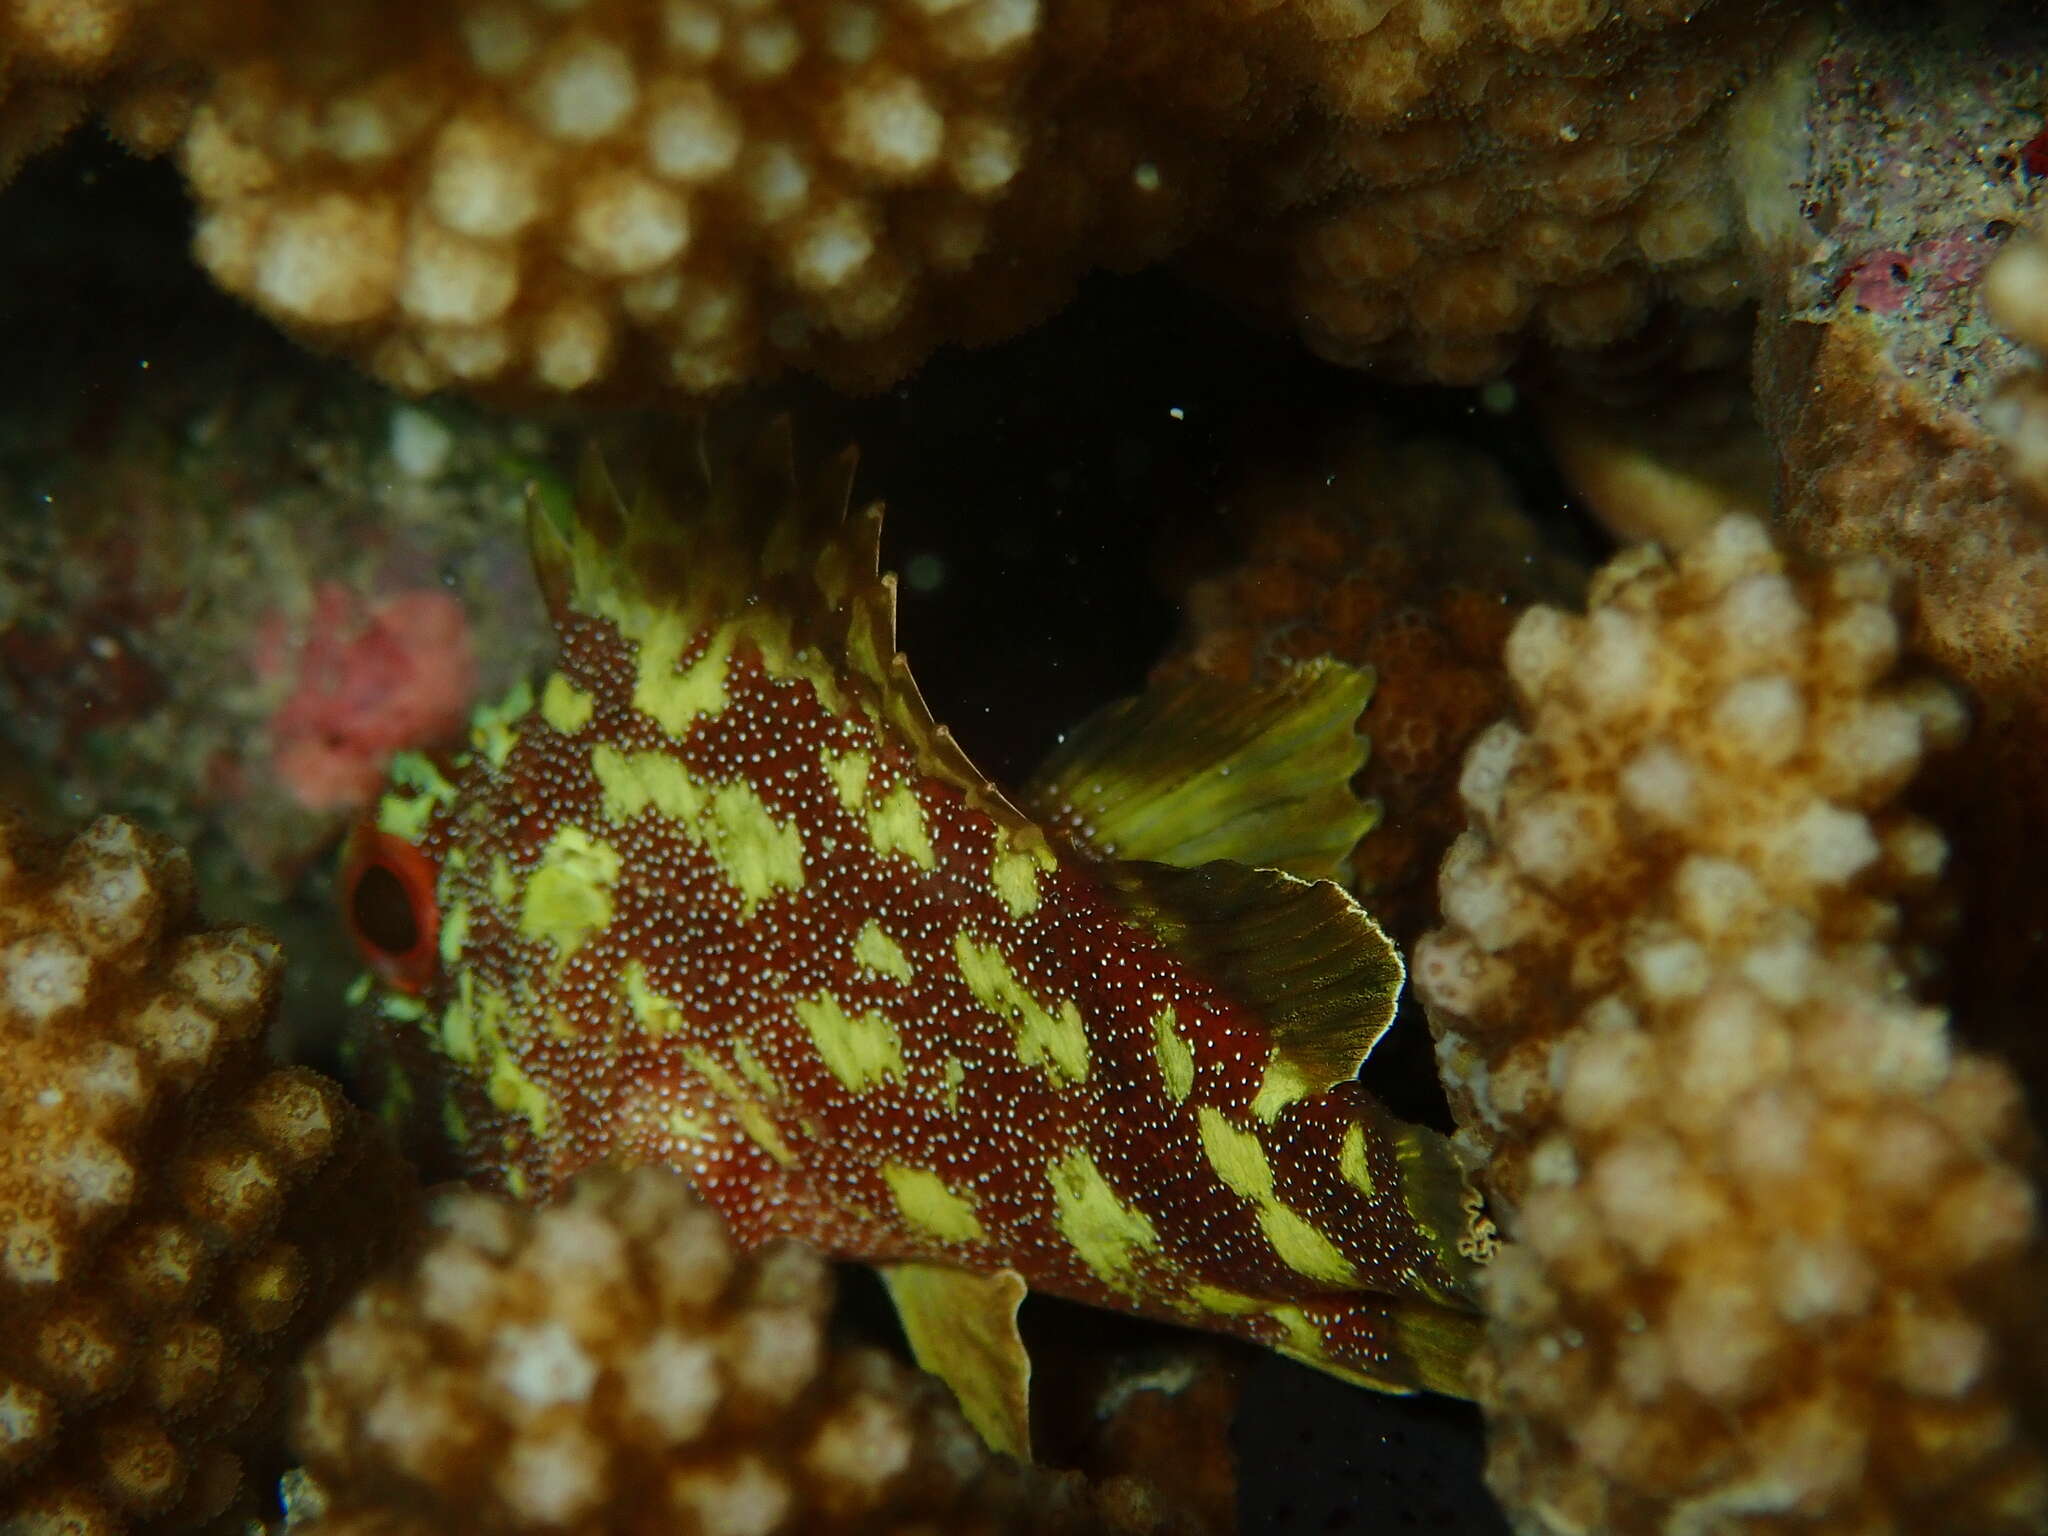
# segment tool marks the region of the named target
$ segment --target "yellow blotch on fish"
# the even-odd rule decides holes
[[[1384,1390],[1457,1390],[1476,1331],[1469,1192],[1441,1136],[1394,1119],[1354,1078],[1392,1016],[1404,972],[1390,941],[1330,877],[1374,813],[1351,795],[1370,677],[1322,663],[1255,693],[1198,681],[1111,707],[1072,733],[1016,803],[980,775],[926,709],[894,642],[894,580],[876,574],[879,508],[847,517],[850,456],[807,483],[779,429],[727,453],[697,443],[615,478],[593,457],[572,497],[534,497],[528,532],[561,647],[555,672],[482,717],[471,750],[443,764],[401,760],[375,826],[358,835],[348,892],[360,942],[393,1000],[388,1019],[436,1057],[471,1159],[537,1198],[602,1158],[682,1166],[745,1243],[788,1234],[883,1268],[919,1358],[947,1377],[990,1442],[1023,1453],[1024,1361],[1013,1314],[1024,1287],[1242,1336]]]

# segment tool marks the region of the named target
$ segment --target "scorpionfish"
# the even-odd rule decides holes
[[[1391,1017],[1404,973],[1395,947],[1338,885],[1221,856],[1247,853],[1298,870],[1332,869],[1373,816],[1347,788],[1365,753],[1355,726],[1371,677],[1321,663],[1260,694],[1199,682],[1123,702],[1074,732],[1016,807],[932,720],[894,642],[894,578],[877,576],[880,507],[848,517],[851,453],[815,476],[798,476],[784,424],[724,452],[696,437],[644,471],[631,498],[594,454],[574,490],[531,497],[528,537],[560,642],[556,671],[481,712],[460,755],[402,757],[376,814],[351,840],[343,895],[394,1031],[436,1067],[445,1123],[479,1166],[537,1199],[595,1160],[681,1166],[745,1244],[789,1234],[883,1270],[919,1360],[947,1379],[992,1445],[1025,1455],[1027,1371],[1014,1314],[1026,1288],[1240,1336],[1383,1391],[1458,1390],[1475,1336],[1476,1203],[1442,1136],[1387,1113],[1353,1076]]]

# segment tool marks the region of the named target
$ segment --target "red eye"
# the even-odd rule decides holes
[[[370,970],[384,983],[409,994],[420,994],[436,975],[440,918],[435,893],[436,865],[413,844],[367,824],[359,827],[351,838],[342,873],[341,902],[350,933]]]

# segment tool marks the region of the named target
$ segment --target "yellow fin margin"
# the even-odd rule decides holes
[[[1129,917],[1224,987],[1266,1023],[1297,1095],[1322,1091],[1351,1077],[1393,1021],[1406,970],[1396,945],[1355,900],[1331,881],[1305,881],[1282,872],[1217,860],[1194,869],[1137,861],[1107,865],[1102,872]]]

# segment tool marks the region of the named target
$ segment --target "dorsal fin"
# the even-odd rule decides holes
[[[935,723],[896,644],[896,578],[878,573],[881,504],[847,515],[857,453],[849,447],[807,480],[799,475],[788,419],[747,432],[700,423],[660,442],[642,442],[609,459],[594,449],[586,453],[573,494],[566,497],[529,489],[527,526],[536,572],[552,613],[571,610],[611,619],[635,640],[657,623],[680,623],[687,632],[722,623],[775,632],[793,653],[815,654],[814,677],[832,705],[843,707],[848,698],[902,734],[928,775],[956,786],[1018,844],[1041,844],[1044,835],[974,765],[947,729]]]
[[[1351,1077],[1392,1022],[1406,972],[1398,949],[1360,905],[1332,881],[1305,881],[1280,871],[1216,860],[1193,869],[1151,862],[1112,862],[1102,874],[1127,914],[1262,1018],[1304,1092],[1318,1092]]]
[[[1110,704],[1073,729],[1041,766],[1021,799],[1043,822],[1104,857],[1138,859],[1192,867],[1220,858],[1278,869],[1309,879],[1339,878],[1352,849],[1379,819],[1377,805],[1359,800],[1349,787],[1368,755],[1356,725],[1374,689],[1374,673],[1325,660],[1301,664],[1274,682],[1254,686],[1192,675]]]

